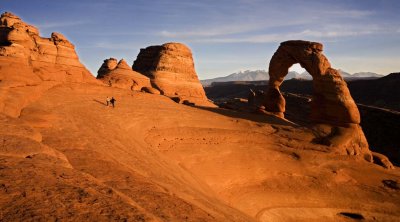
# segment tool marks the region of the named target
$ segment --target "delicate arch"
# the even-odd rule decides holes
[[[267,110],[283,117],[285,110],[285,100],[281,93],[279,88],[288,72],[289,69],[293,64],[298,63],[313,77],[313,98],[311,106],[311,119],[316,122],[324,122],[331,123],[335,125],[345,125],[349,123],[360,124],[360,115],[357,106],[352,98],[345,82],[337,70],[333,69],[326,57],[322,54],[323,46],[321,43],[298,40],[293,40],[280,43],[279,47],[271,59],[269,66],[269,86],[264,104]]]

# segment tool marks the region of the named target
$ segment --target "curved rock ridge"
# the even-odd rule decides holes
[[[18,116],[23,107],[40,96],[42,92],[58,84],[65,82],[80,82],[97,83],[97,81],[89,71],[80,62],[75,50],[74,45],[70,42],[60,33],[52,33],[50,38],[43,38],[39,36],[39,30],[35,27],[25,23],[17,16],[9,12],[6,12],[0,15],[0,89],[3,95],[0,100],[0,112],[4,113],[11,116]]]
[[[265,101],[266,110],[282,117],[285,111],[285,100],[281,93],[279,88],[288,72],[288,70],[293,64],[298,63],[312,75],[314,92],[311,104],[311,119],[315,124],[315,142],[331,146],[332,150],[341,154],[359,155],[372,162],[372,154],[369,148],[368,143],[360,126],[360,115],[357,106],[352,98],[345,82],[337,70],[332,68],[328,60],[322,52],[324,47],[321,43],[298,40],[293,40],[280,43],[279,47],[271,59],[269,66],[269,86]]]
[[[123,58],[118,63],[116,58],[110,58],[103,61],[102,65],[98,71],[98,75],[97,78],[101,80],[108,85],[113,87],[134,90],[140,90],[145,87],[147,88],[151,88],[150,78],[132,70],[131,68]]]
[[[195,70],[194,63],[191,50],[185,45],[181,43],[167,43],[160,46],[150,46],[144,49],[141,49],[132,67],[133,70],[142,73],[150,78],[153,85],[160,90],[162,94],[172,97],[179,97],[183,100],[187,100],[198,105],[212,106],[212,103],[209,102],[206,96],[203,88],[199,80]]]

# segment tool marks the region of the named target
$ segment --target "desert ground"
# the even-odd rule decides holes
[[[2,117],[1,176],[1,219],[5,221],[16,220],[49,220],[54,219],[93,220],[166,221],[347,221],[363,219],[367,221],[397,221],[400,217],[399,169],[390,170],[351,156],[341,156],[326,152],[327,147],[310,143],[312,132],[291,122],[272,116],[240,113],[224,109],[195,107],[175,103],[167,97],[89,84],[71,84],[58,85],[49,90],[36,101],[23,109],[19,118]],[[112,95],[117,99],[115,108],[105,106],[105,98]]]

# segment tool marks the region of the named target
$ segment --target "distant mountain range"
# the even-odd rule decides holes
[[[229,75],[224,77],[217,77],[217,78],[201,80],[201,84],[204,86],[208,86],[215,82],[220,82],[243,81],[259,81],[268,80],[269,78],[268,72],[265,70],[256,70],[254,71],[248,70],[242,71],[235,73]],[[347,79],[351,79],[358,78],[356,79],[365,78],[379,78],[384,76],[382,75],[371,72],[360,72],[351,74],[342,70],[339,70],[343,78]],[[295,78],[296,79],[308,79],[306,80],[312,79],[311,75],[307,72],[299,73],[294,71],[290,71],[285,78],[286,80]]]

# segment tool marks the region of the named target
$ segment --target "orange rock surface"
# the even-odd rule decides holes
[[[0,110],[5,113],[11,116],[18,116],[22,108],[39,97],[44,91],[63,82],[86,82],[95,83],[97,82],[91,74],[80,62],[73,45],[62,34],[56,33],[52,33],[50,38],[40,38],[38,29],[25,23],[18,17],[8,12],[4,12],[0,18],[0,69],[1,67],[0,77],[1,91],[2,95],[0,99]]]
[[[320,43],[297,40],[292,41],[287,41],[282,43],[271,59],[269,67],[269,71],[270,79],[269,83],[270,89],[269,95],[272,100],[280,95],[272,92],[278,91],[280,86],[289,69],[293,64],[298,63],[312,75],[313,79],[314,91],[312,111],[312,119],[317,122],[330,123],[337,125],[345,125],[349,123],[360,124],[360,116],[356,104],[352,98],[345,82],[337,70],[333,69],[327,59],[322,53],[323,47]],[[284,112],[284,106],[280,105],[268,104],[267,109],[274,112]],[[279,102],[274,104],[280,104]]]
[[[191,51],[188,47],[180,43],[167,43],[160,46],[151,46],[140,50],[140,52],[132,67],[134,71],[142,73],[149,77],[154,86],[160,90],[163,95],[174,97],[178,96],[182,98],[182,100],[187,100],[196,104],[196,105],[211,106],[215,106],[208,101],[203,88],[197,76],[195,69]]]
[[[98,75],[97,78],[101,80],[106,84],[113,87],[122,88],[126,89],[139,91],[145,87],[151,87],[150,79],[147,77],[139,73],[132,70],[128,65],[124,59],[121,59],[118,63],[115,58],[109,58],[111,59],[106,59],[98,71]]]
[[[5,221],[22,220],[113,220],[154,221],[325,221],[342,221],[349,220],[343,213],[362,216],[367,221],[397,221],[400,217],[399,169],[389,170],[375,164],[360,160],[357,156],[342,156],[329,152],[329,147],[312,143],[313,132],[276,117],[242,113],[216,108],[200,108],[180,105],[163,96],[144,93],[131,94],[130,90],[79,83],[65,83],[47,91],[35,102],[24,108],[19,118],[0,117],[0,135],[2,143],[0,147],[0,218]],[[108,95],[113,95],[118,100],[115,109],[105,106],[103,100]]]
[[[356,105],[352,98],[345,82],[337,70],[332,68],[328,60],[322,53],[323,49],[323,45],[319,43],[299,40],[294,40],[281,43],[279,47],[271,59],[269,66],[269,88],[265,100],[265,104],[266,110],[274,113],[282,117],[285,110],[285,100],[280,92],[279,88],[288,72],[288,70],[293,64],[298,63],[312,75],[314,92],[311,104],[311,120],[316,124],[315,128],[316,142],[324,144],[332,147],[332,151],[340,154],[357,155],[363,156],[367,161],[373,161],[373,157],[371,151],[369,150],[368,143],[360,126],[360,114]]]

